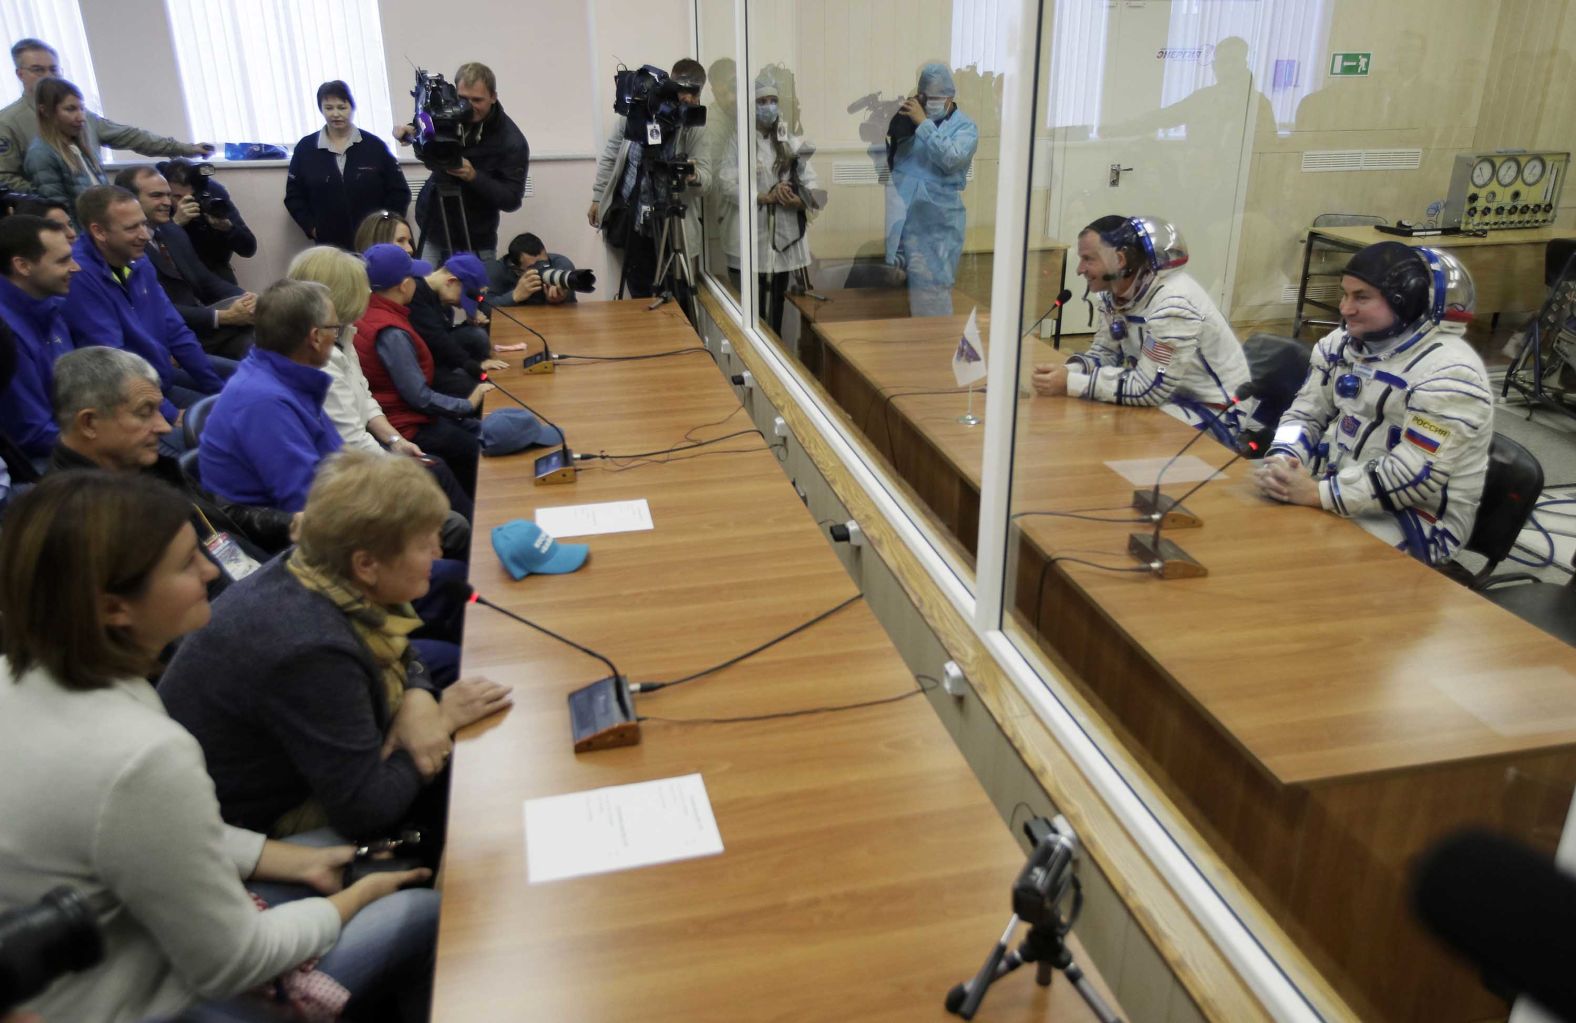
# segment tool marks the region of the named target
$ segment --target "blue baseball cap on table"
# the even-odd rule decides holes
[[[380,291],[397,286],[406,278],[418,276],[424,277],[432,273],[433,269],[429,262],[414,259],[401,247],[392,243],[380,243],[370,247],[364,255],[370,286],[373,291]]]
[[[444,264],[444,268],[451,272],[462,284],[462,292],[461,303],[468,317],[474,316],[477,310],[477,300],[486,290],[489,285],[489,278],[485,267],[479,257],[469,252],[459,252],[451,256]]]
[[[483,454],[489,456],[509,455],[536,446],[548,446],[563,443],[563,437],[557,428],[542,421],[537,417],[522,409],[504,408],[488,414],[481,422],[481,434]]]
[[[578,570],[588,558],[589,545],[560,543],[533,521],[516,519],[494,528],[491,534],[492,544],[501,563],[516,581],[530,574],[567,574]]]

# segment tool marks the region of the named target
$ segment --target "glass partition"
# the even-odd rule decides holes
[[[1459,549],[1478,512],[1494,432],[1558,458],[1564,416],[1495,408],[1503,371],[1536,387],[1519,334],[1547,294],[1544,261],[1549,239],[1570,234],[1570,212],[1550,180],[1576,140],[1564,100],[1576,82],[1571,33],[1554,31],[1526,5],[1406,1],[1370,9],[1332,2],[1188,3],[1047,0],[1039,53],[1027,241],[1070,246],[1065,322],[1037,322],[1035,261],[1026,269],[1004,581],[1005,630],[1043,664],[1057,663],[1128,762],[1165,795],[1174,834],[1202,863],[1222,863],[1242,886],[1220,888],[1271,949],[1293,946],[1362,1019],[1502,1019],[1509,1007],[1424,933],[1408,912],[1408,877],[1421,852],[1455,828],[1482,826],[1553,853],[1576,785],[1576,650],[1462,585],[1485,561]],[[1378,264],[1411,266],[1420,304],[1370,323],[1361,318],[1346,261],[1379,240],[1393,243]],[[1536,565],[1571,558],[1552,505],[1511,556]],[[1447,479],[1421,496],[1383,488],[1391,467]],[[1476,280],[1476,315],[1468,324],[1447,281],[1461,267]],[[1467,231],[1414,238],[1376,231],[1402,220]],[[938,459],[905,472],[958,475]],[[1576,4],[1539,8],[1563,26]]]
[[[724,187],[724,178],[737,179],[737,173],[719,165],[729,151],[736,151],[731,141],[736,135],[738,89],[736,0],[697,0],[699,60],[707,68],[707,85],[701,97],[708,111],[702,142],[703,159],[709,166],[710,178],[702,198],[703,251],[702,264],[706,272],[722,283],[730,292],[737,303],[740,299],[736,276],[728,273],[728,252],[738,252],[738,222],[736,202]]]
[[[842,415],[932,518],[960,563],[971,563],[976,540],[984,408],[984,364],[990,312],[1004,38],[988,2],[927,2],[900,10],[874,0],[752,0],[746,4],[748,60],[737,91],[751,113],[746,139],[720,135],[726,147],[717,176],[726,195],[752,214],[748,259],[722,241],[732,282],[756,289],[759,329],[802,363]],[[959,467],[958,479],[917,471],[933,456]],[[1047,276],[1060,284],[1060,251],[1049,253]],[[737,154],[746,148],[742,181]]]

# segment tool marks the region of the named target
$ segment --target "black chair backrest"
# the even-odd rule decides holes
[[[1521,444],[1495,432],[1491,445],[1487,473],[1475,523],[1466,547],[1488,559],[1490,569],[1507,557],[1534,510],[1544,484],[1543,468],[1536,458]],[[1486,569],[1478,574],[1486,576]]]
[[[198,462],[199,451],[197,447],[192,447],[180,454],[178,461],[181,472],[193,485],[200,487],[201,483]]]
[[[185,441],[188,449],[198,448],[201,434],[207,419],[218,399],[218,395],[210,395],[202,398],[186,409],[182,422]]]
[[[842,287],[848,289],[881,288],[900,288],[904,286],[905,280],[904,275],[895,268],[878,262],[854,262]]]
[[[1286,337],[1260,333],[1251,336],[1242,344],[1259,402],[1256,417],[1271,433],[1281,416],[1291,404],[1307,375],[1312,349],[1311,344]]]

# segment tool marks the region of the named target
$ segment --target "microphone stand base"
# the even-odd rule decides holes
[[[539,485],[573,483],[577,474],[572,454],[566,446],[557,451],[538,457],[534,464],[535,483]]]
[[[1159,523],[1163,529],[1198,528],[1202,526],[1201,518],[1187,509],[1177,500],[1164,494],[1157,494],[1152,487],[1133,491],[1132,507],[1142,515],[1153,521],[1159,516]]]
[[[640,740],[640,727],[633,710],[633,699],[626,679],[621,676],[610,676],[569,693],[568,700],[574,752],[579,753],[638,744]]]
[[[520,368],[523,373],[530,374],[553,374],[556,369],[556,364],[545,351],[532,354],[522,361]]]
[[[1129,553],[1161,578],[1167,580],[1204,577],[1208,575],[1207,568],[1188,555],[1182,548],[1169,539],[1151,534],[1130,534],[1128,549]]]

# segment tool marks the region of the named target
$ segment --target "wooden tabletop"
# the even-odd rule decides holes
[[[1279,782],[1311,784],[1352,776],[1531,750],[1555,749],[1576,743],[1576,651],[1346,522],[1321,510],[1270,503],[1251,484],[1249,463],[1241,462],[1186,501],[1205,526],[1167,534],[1211,572],[1205,579],[1163,581],[1148,574],[1108,572],[1062,561],[1054,566],[1097,601],[1114,625],[1148,653],[1222,730]],[[1012,512],[1066,511],[1122,519],[1135,486],[1105,464],[1110,460],[1170,457],[1196,432],[1158,409],[1135,409],[1071,399],[1025,398],[1018,401]],[[964,318],[817,324],[828,345],[858,371],[896,391],[953,385],[947,362]],[[1141,527],[1131,522],[1090,522],[1065,517],[1031,516],[1017,522],[1041,550],[1128,568],[1127,535]],[[957,425],[958,395],[911,395],[892,402],[977,488],[981,473],[983,428]],[[1230,453],[1206,438],[1189,452],[1218,467]],[[1193,483],[1166,483],[1163,492],[1180,497]]]
[[[797,308],[804,319],[813,322],[906,318],[911,315],[908,288],[819,289],[815,295],[791,293],[787,296],[789,302]],[[954,288],[952,294],[953,308],[967,308],[977,303],[975,299]]]
[[[463,670],[515,685],[514,708],[465,732],[455,750],[433,1017],[437,1020],[942,1020],[946,990],[975,972],[1010,914],[1010,886],[1024,858],[923,696],[839,713],[735,724],[670,723],[658,719],[756,715],[899,696],[916,683],[864,603],[733,668],[681,688],[636,697],[645,721],[641,745],[576,756],[571,749],[565,696],[606,673],[599,663],[478,605],[468,611]],[[482,460],[471,581],[484,596],[611,657],[632,681],[671,679],[722,661],[824,612],[857,592],[759,434],[715,445],[733,452],[615,472],[603,461],[567,486],[535,486],[530,454]],[[720,856],[545,884],[526,884],[522,800],[701,772],[726,849]],[[691,354],[636,362],[562,362],[554,375],[496,374],[496,380],[564,428],[574,451],[642,452],[751,427],[707,355]],[[654,531],[590,537],[591,559],[577,574],[509,580],[489,548],[490,529],[541,507],[644,497],[651,503]],[[673,305],[651,313],[642,301],[512,310],[547,336],[559,353],[639,355],[699,344]],[[1089,1019],[1065,981],[1039,990],[1027,970],[994,988],[986,1005],[993,1019]],[[498,344],[526,336],[500,316],[494,328]]]
[[[1522,229],[1490,230],[1486,235],[1456,234],[1420,236],[1410,237],[1382,232],[1370,225],[1334,227],[1315,227],[1310,230],[1310,236],[1319,236],[1358,249],[1383,241],[1398,241],[1408,245],[1444,248],[1467,248],[1531,244],[1541,246],[1553,239],[1573,236],[1572,230],[1550,227]]]

